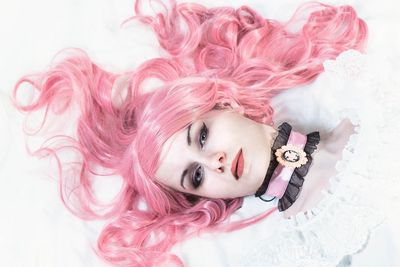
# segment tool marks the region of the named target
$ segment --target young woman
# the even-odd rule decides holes
[[[353,49],[364,51],[367,35],[366,25],[349,5],[336,7],[315,3],[306,4],[300,7],[289,21],[284,23],[266,19],[246,5],[237,9],[227,7],[209,8],[193,3],[158,2],[161,11],[152,16],[143,14],[141,1],[135,1],[135,18],[152,27],[166,55],[146,61],[136,69],[119,74],[110,73],[93,63],[84,52],[76,49],[66,50],[47,72],[21,78],[14,89],[14,102],[19,109],[28,112],[45,110],[43,123],[37,133],[50,123],[48,116],[62,116],[72,110],[79,110],[76,128],[70,135],[57,135],[50,138],[33,154],[40,155],[46,154],[59,158],[61,196],[67,207],[75,214],[85,219],[112,219],[111,223],[103,230],[98,241],[98,253],[106,260],[115,265],[128,266],[164,266],[169,263],[182,264],[181,260],[169,252],[173,245],[203,231],[232,231],[255,223],[278,211],[275,207],[255,216],[235,222],[224,222],[242,206],[242,197],[256,194],[268,202],[273,198],[285,218],[310,210],[323,198],[320,190],[328,188],[329,181],[319,182],[319,176],[332,176],[335,172],[335,165],[354,130],[354,125],[345,119],[333,130],[317,136],[290,126],[273,124],[272,98],[287,89],[310,83],[323,71],[323,61],[336,58],[343,51]],[[285,136],[284,146],[290,142],[291,132],[305,139],[300,151],[289,152],[288,161],[305,160],[298,167],[289,167],[290,175],[285,178],[288,183],[272,196],[269,192],[277,166],[278,141]],[[122,187],[112,203],[103,203],[95,190],[96,176],[117,175],[123,178]],[[39,93],[31,102],[22,104],[19,99],[23,93],[21,85],[26,83],[31,85]],[[295,169],[307,166],[295,188],[289,185]],[[65,150],[75,151],[77,159],[71,162],[63,162],[60,154]],[[308,140],[314,138],[312,149],[307,149]],[[285,195],[289,189],[294,191],[292,196]]]

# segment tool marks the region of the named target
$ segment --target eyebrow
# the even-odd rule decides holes
[[[188,168],[186,168],[182,173],[181,175],[180,184],[184,189],[186,189],[184,185],[184,180],[186,175],[188,171]],[[191,144],[191,138],[190,133],[192,125],[191,123],[187,128],[187,143],[189,147]]]
[[[192,128],[192,124],[189,124],[187,132],[186,140],[188,144],[189,147],[192,143],[192,138],[190,136],[190,131]],[[185,182],[185,177],[188,171],[187,167],[182,173],[181,178],[181,186],[185,189],[186,189],[184,185],[183,184],[184,180]]]
[[[190,147],[191,144],[191,138],[190,133],[192,125],[191,123],[188,127],[187,132],[187,142]]]

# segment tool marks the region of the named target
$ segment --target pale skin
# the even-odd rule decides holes
[[[264,179],[270,160],[271,153],[270,149],[277,134],[277,130],[270,126],[253,121],[232,110],[209,111],[204,117],[197,120],[187,127],[176,133],[167,140],[162,148],[160,164],[156,174],[157,181],[174,190],[200,196],[211,198],[233,198],[254,195]],[[321,140],[313,156],[313,163],[305,179],[302,190],[297,200],[289,209],[284,212],[284,217],[288,218],[296,213],[308,210],[321,200],[322,196],[321,190],[329,188],[329,178],[335,174],[335,164],[341,159],[342,151],[354,129],[353,125],[348,120],[344,120],[329,133],[321,136]],[[240,150],[244,159],[243,172],[238,178],[232,170],[232,166]]]

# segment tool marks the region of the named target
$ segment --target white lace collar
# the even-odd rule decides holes
[[[374,112],[383,114],[388,107],[385,99],[373,106],[368,102],[362,102],[365,97],[371,99],[371,95],[377,92],[368,92],[366,88],[361,86],[360,75],[367,80],[371,78],[363,72],[364,56],[355,51],[344,52],[336,61],[329,61],[325,66],[327,79],[338,80],[331,86],[340,88],[330,88],[325,90],[336,90],[336,94],[342,94],[347,88],[341,87],[337,84],[343,84],[343,77],[352,83],[359,85],[349,97],[359,97],[360,105],[355,108],[355,106],[340,107],[340,117],[350,119],[356,126],[355,133],[350,136],[349,140],[342,153],[342,158],[336,165],[337,174],[330,178],[330,188],[324,191],[325,197],[314,207],[305,213],[301,212],[289,220],[282,218],[279,226],[274,230],[274,234],[264,239],[260,238],[252,247],[251,251],[243,258],[238,266],[336,266],[347,255],[352,255],[362,250],[367,245],[371,231],[384,221],[385,215],[379,203],[372,197],[376,191],[376,183],[379,171],[373,169],[375,176],[371,176],[365,165],[370,163],[372,169],[377,167],[375,162],[383,158],[376,153],[372,153],[378,149],[371,146],[371,141],[378,142],[383,134],[389,135],[397,130],[380,129],[377,124],[377,120],[365,112],[367,103]],[[389,181],[382,179],[378,181],[384,185]],[[381,88],[370,88],[376,90]]]

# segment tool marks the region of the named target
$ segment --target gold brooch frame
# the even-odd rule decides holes
[[[288,144],[290,145],[285,145],[280,148],[276,150],[275,155],[278,162],[282,165],[286,167],[293,168],[297,168],[307,163],[308,159],[307,160],[306,154],[303,150],[293,145]]]

